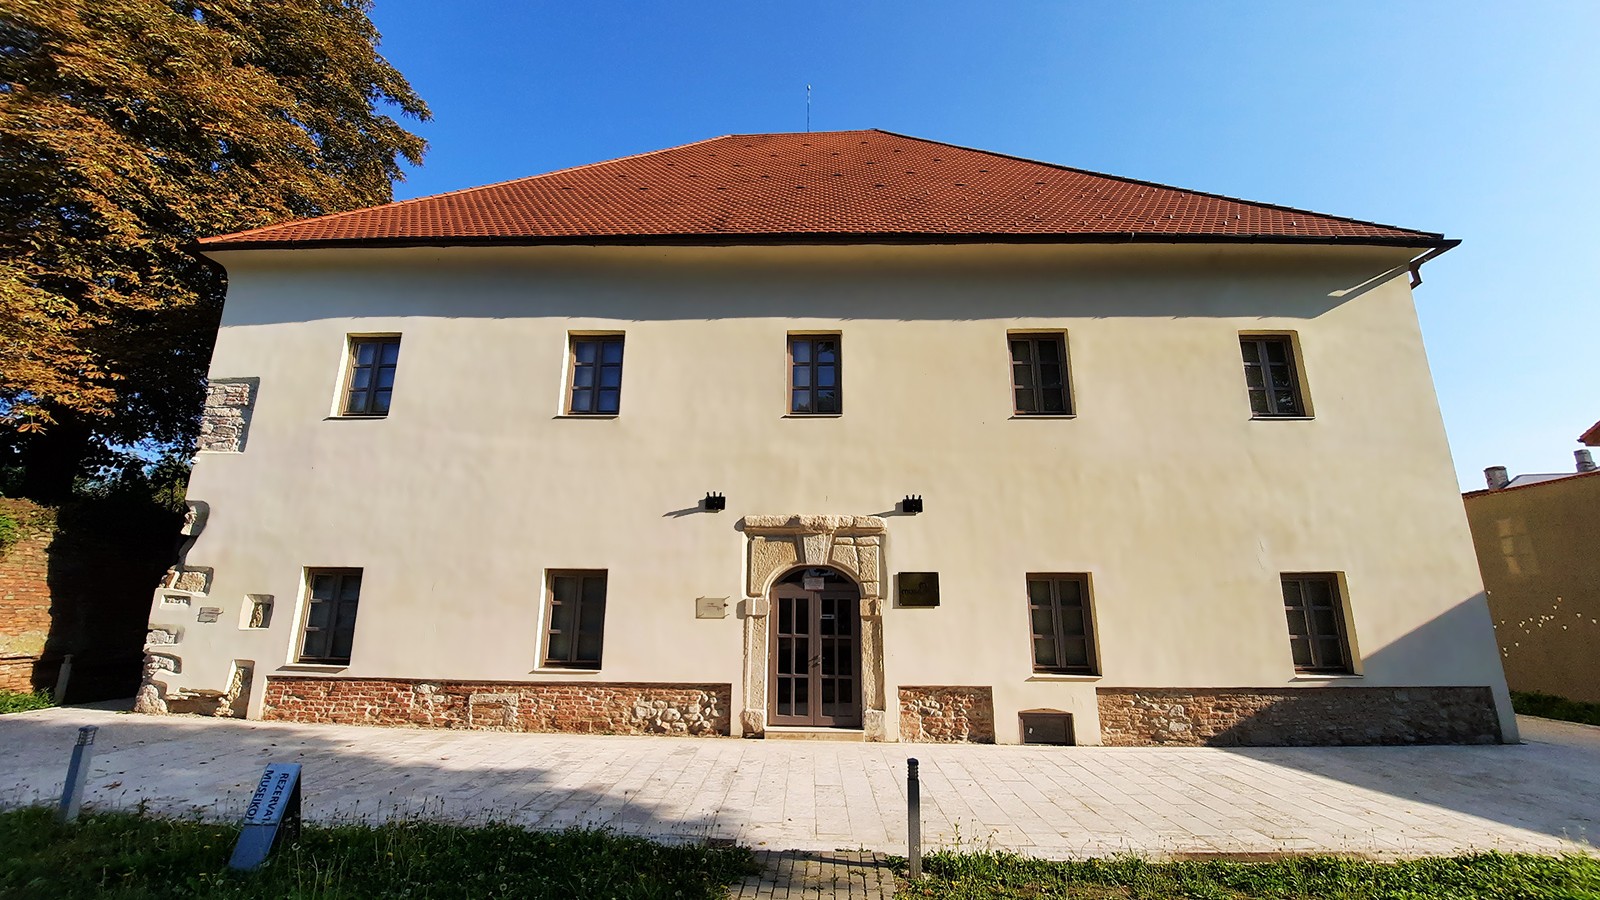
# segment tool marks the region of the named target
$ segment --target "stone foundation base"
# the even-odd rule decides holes
[[[1301,746],[1330,745],[1465,744],[1499,743],[1501,734],[1491,692],[1487,687],[1321,687],[1292,689],[1207,689],[1103,688],[1097,690],[1101,740],[1105,746]]]
[[[268,676],[262,718],[269,720],[314,723],[412,726],[501,731],[627,734],[727,735],[730,728],[731,684],[697,684],[437,681],[380,679],[345,679]]]
[[[995,742],[994,710],[992,688],[987,686],[901,686],[899,690],[900,720],[900,740],[906,742],[950,742],[991,744]]]

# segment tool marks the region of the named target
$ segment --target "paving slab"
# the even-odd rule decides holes
[[[65,708],[0,716],[0,807],[55,801],[79,725],[99,726],[86,803],[89,808],[141,808],[164,815],[238,818],[266,762],[304,764],[304,803],[310,821],[328,822],[416,817],[457,822],[508,821],[543,830],[587,825],[669,841],[731,840],[759,851],[906,853],[905,764],[910,756],[921,760],[925,847],[999,848],[1054,859],[1134,853],[1153,857],[1329,851],[1383,858],[1477,851],[1588,852],[1600,828],[1600,729],[1523,718],[1524,744],[1511,746],[1331,748],[1089,748],[853,743],[527,734],[292,724],[123,713],[105,709]]]

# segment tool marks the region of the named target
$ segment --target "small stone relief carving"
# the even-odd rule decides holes
[[[246,621],[243,627],[250,629],[264,629],[270,627],[275,595],[261,594],[247,594]]]

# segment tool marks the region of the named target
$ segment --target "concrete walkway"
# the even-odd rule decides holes
[[[729,839],[760,850],[905,852],[905,759],[919,757],[923,776],[925,846],[989,847],[1060,858],[1131,852],[1155,856],[1324,851],[1386,857],[1487,850],[1557,852],[1585,849],[1600,831],[1600,730],[1524,718],[1525,745],[1504,747],[1128,749],[837,743],[547,735],[299,725],[127,714],[83,707],[0,716],[0,744],[5,750],[0,806],[50,802],[58,795],[78,725],[100,726],[87,802],[95,808],[142,806],[160,814],[237,818],[266,761],[304,762],[306,812],[314,822],[416,816],[466,822],[502,820],[548,830],[580,824],[670,840]]]

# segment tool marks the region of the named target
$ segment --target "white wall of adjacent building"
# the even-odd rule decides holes
[[[1096,741],[1095,687],[1491,686],[1507,737],[1516,730],[1403,264],[1410,251],[1351,247],[979,246],[435,248],[215,252],[231,282],[210,375],[260,380],[243,453],[200,453],[188,494],[210,504],[209,521],[186,561],[215,570],[207,604],[224,607],[218,624],[188,626],[174,688],[220,689],[234,660],[255,660],[254,710],[266,675],[323,671],[296,666],[306,567],[361,567],[364,577],[352,656],[339,678],[732,683],[736,734],[742,674],[743,514],[886,514],[908,493],[924,497],[925,513],[887,517],[886,570],[940,573],[938,608],[883,605],[884,665],[892,738],[897,685],[992,685],[999,741],[1017,741],[1016,711],[1047,707],[1075,713],[1079,742]],[[1024,576],[1047,571],[1091,576],[1098,677],[1034,674]],[[1295,674],[1279,582],[1284,572],[1341,572],[1356,675],[1332,679]],[[604,569],[608,574],[603,666],[593,673],[541,668],[547,570]],[[1016,329],[1066,332],[1075,415],[1033,419],[1014,416],[1006,335]],[[1237,340],[1244,330],[1295,334],[1311,418],[1253,420]],[[571,332],[626,334],[620,415],[601,419],[562,416]],[[787,335],[837,331],[843,351],[843,414],[832,419],[787,416]],[[392,410],[381,420],[336,417],[348,335],[391,333],[402,337]],[[270,629],[240,629],[249,593],[277,598]],[[728,618],[695,618],[696,597],[729,597]],[[707,490],[727,496],[725,513],[693,511]]]

